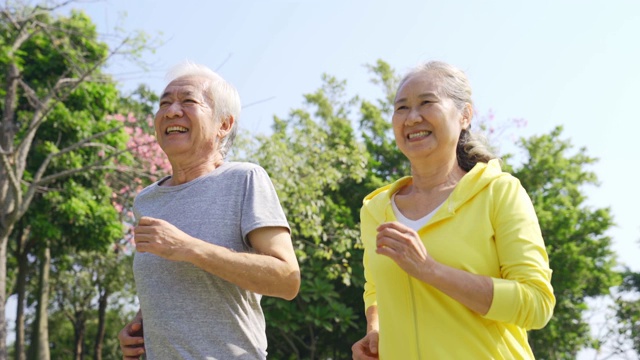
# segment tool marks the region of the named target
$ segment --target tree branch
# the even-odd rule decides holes
[[[26,132],[22,142],[18,145],[19,161],[24,162],[33,139],[37,130],[48,114],[53,108],[56,102],[63,102],[71,93],[74,90],[110,58],[120,50],[127,42],[128,38],[124,40],[102,60],[97,62],[90,68],[84,72],[76,79],[61,77],[56,83],[44,100],[41,100],[42,108],[37,108],[36,111]],[[57,92],[64,89],[68,90],[65,93],[58,96]],[[51,101],[55,99],[57,101]]]
[[[18,82],[23,89],[30,105],[34,108],[40,108],[44,106],[44,105],[38,97],[36,93],[23,79],[19,78]]]
[[[21,213],[26,212],[30,203],[38,189],[46,184],[61,178],[71,176],[80,172],[91,170],[118,170],[118,168],[113,166],[102,166],[109,160],[129,151],[128,149],[117,152],[108,156],[101,160],[79,168],[69,169],[44,177],[43,176],[51,160],[56,156],[78,149],[91,140],[115,131],[121,129],[118,127],[97,134],[58,152],[49,154],[45,160],[44,160],[34,176],[34,180],[30,184],[22,202]]]
[[[17,216],[17,210],[21,204],[22,196],[20,185],[13,168],[6,154],[0,154],[0,159],[4,168],[5,168],[8,176],[11,190],[13,193],[13,203],[14,201],[13,211],[9,212],[10,204],[7,203],[3,204],[3,212],[0,217],[3,227],[7,226],[5,215],[10,215],[9,216],[8,223],[13,223],[13,221]],[[8,212],[5,214],[5,208]]]
[[[111,129],[100,132],[82,140],[55,153],[51,153],[45,158],[36,172],[34,176],[33,183],[38,183],[41,185],[44,183],[41,180],[51,160],[56,157],[60,156],[78,149],[88,144],[94,144],[90,141],[103,137],[107,135],[118,131],[125,126],[122,125],[121,126],[115,127]]]

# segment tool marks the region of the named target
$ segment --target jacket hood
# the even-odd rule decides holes
[[[503,172],[498,159],[494,159],[486,163],[479,162],[465,175],[456,186],[454,190],[437,213],[433,216],[432,221],[437,221],[443,218],[451,216],[455,214],[456,210],[496,179],[503,176],[511,176],[507,173]],[[413,180],[411,176],[406,176],[390,184],[380,188],[374,191],[365,197],[363,203],[365,208],[370,206],[377,208],[390,204],[391,196]],[[385,212],[373,212],[383,216]],[[375,219],[383,223],[385,219]]]

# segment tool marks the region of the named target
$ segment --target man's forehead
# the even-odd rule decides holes
[[[202,78],[198,77],[183,77],[174,80],[169,83],[166,87],[163,93],[162,97],[167,96],[174,94],[187,95],[196,95],[194,94],[202,95],[206,87],[206,80]]]

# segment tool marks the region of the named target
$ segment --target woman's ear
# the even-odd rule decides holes
[[[471,121],[473,116],[473,108],[471,104],[470,103],[466,103],[465,107],[463,109],[462,114],[461,125],[462,129],[466,129],[468,130],[471,125]]]

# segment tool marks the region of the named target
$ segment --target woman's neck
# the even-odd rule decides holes
[[[454,188],[455,186],[466,173],[457,163],[456,159],[448,162],[428,165],[424,164],[412,164],[412,191],[419,193],[429,193],[433,192],[446,191]]]

